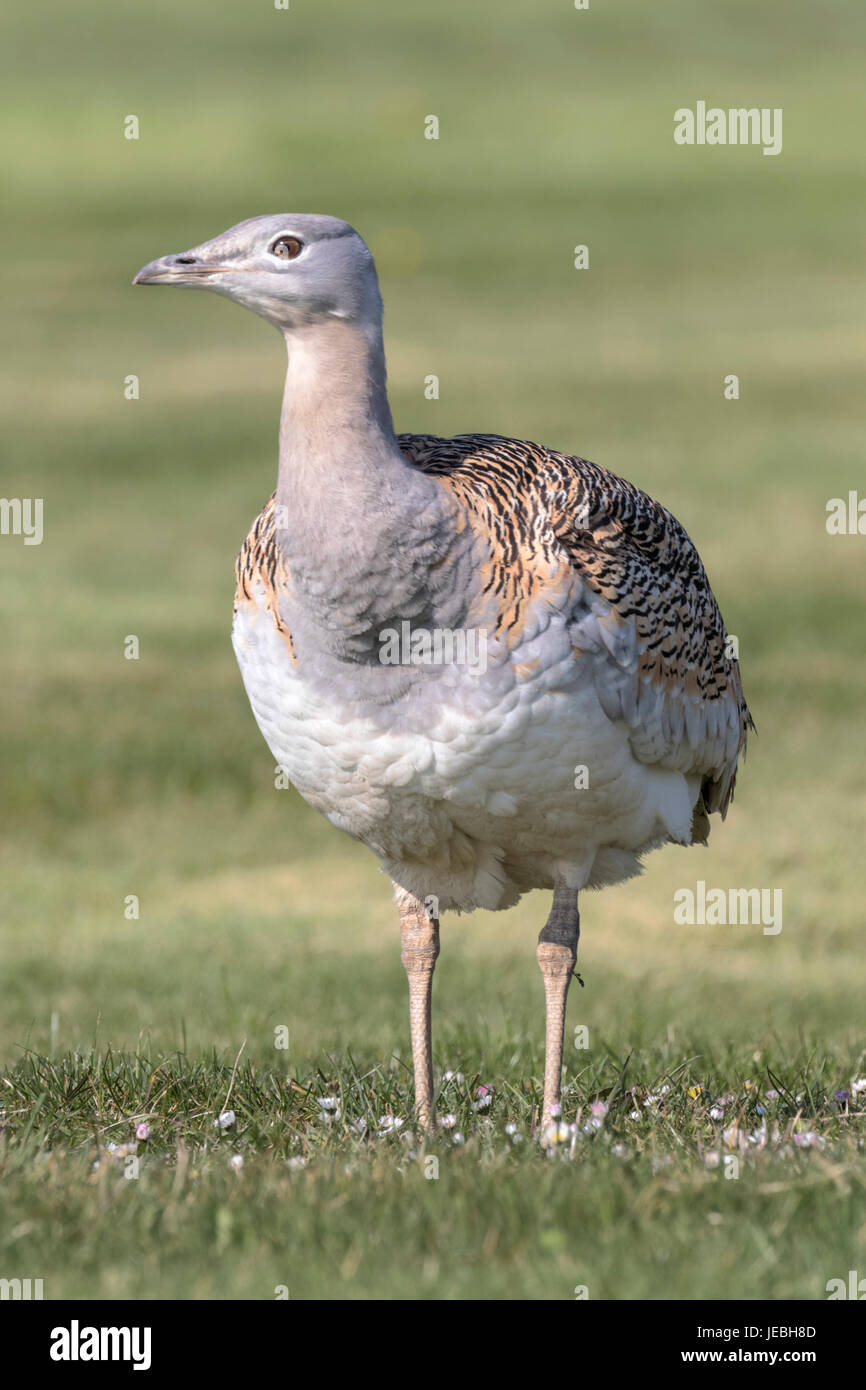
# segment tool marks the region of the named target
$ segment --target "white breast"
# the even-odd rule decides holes
[[[262,588],[252,588],[252,602],[238,605],[232,639],[254,715],[275,759],[304,798],[336,826],[369,845],[393,879],[422,898],[437,896],[440,908],[506,907],[531,887],[552,887],[554,873],[569,870],[578,886],[616,882],[638,872],[641,852],[671,838],[688,843],[697,784],[678,772],[647,766],[634,759],[624,724],[612,721],[601,708],[590,664],[576,663],[562,615],[551,610],[514,651],[490,648],[484,673],[456,666],[415,668],[398,697],[359,701],[350,666],[309,674],[300,651],[296,662],[266,607]]]

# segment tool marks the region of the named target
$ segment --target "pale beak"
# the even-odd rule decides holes
[[[169,255],[155,260],[142,267],[133,279],[133,284],[159,284],[185,286],[192,286],[198,283],[206,283],[213,274],[227,271],[229,267],[205,263],[189,253],[181,253],[177,255]]]

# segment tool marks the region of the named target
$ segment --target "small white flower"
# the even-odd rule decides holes
[[[629,1118],[634,1121],[638,1121],[641,1119],[641,1115],[639,1111],[636,1110],[629,1113]]]
[[[572,1127],[554,1119],[542,1130],[540,1141],[543,1147],[550,1153],[554,1152],[557,1145],[569,1142],[572,1136]]]
[[[823,1150],[826,1141],[813,1130],[798,1134],[792,1135],[793,1142],[797,1147],[806,1148],[816,1147]]]
[[[106,1146],[106,1153],[113,1158],[122,1159],[137,1153],[138,1143],[134,1140],[129,1142],[120,1144],[110,1143]]]
[[[404,1123],[404,1119],[390,1115],[379,1116],[379,1131],[382,1135],[396,1132]]]
[[[320,1108],[321,1113],[321,1117],[329,1122],[340,1119],[341,1115],[339,1103],[337,1097],[317,1097],[317,1103]]]
[[[861,1094],[866,1091],[866,1078],[860,1078],[851,1081],[851,1088],[852,1094],[857,1095]]]
[[[240,1154],[233,1154],[230,1160],[230,1166],[236,1170],[240,1170],[244,1164],[244,1157]]]
[[[714,1120],[722,1120],[724,1117],[724,1111],[722,1107],[714,1104],[709,1111],[709,1116]]]
[[[441,1117],[440,1122],[443,1128],[448,1129],[454,1128],[457,1122],[457,1118],[456,1114],[450,1112]]]
[[[299,1171],[305,1168],[306,1164],[306,1159],[303,1157],[292,1157],[286,1160],[286,1166],[292,1171]]]
[[[455,1131],[452,1137],[452,1140],[455,1145],[461,1145],[465,1143],[465,1139],[463,1133],[458,1131]]]
[[[220,1130],[225,1130],[230,1128],[235,1125],[236,1119],[235,1113],[232,1109],[220,1113],[219,1117],[213,1123],[213,1127]]]

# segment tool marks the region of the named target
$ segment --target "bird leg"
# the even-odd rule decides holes
[[[439,921],[432,911],[436,901],[430,898],[431,911],[427,910],[423,901],[395,885],[401,925],[401,958],[408,977],[410,1002],[410,1023],[415,1085],[415,1111],[418,1124],[424,1128],[434,1128],[431,1020],[431,1002],[433,973],[439,952]]]
[[[536,955],[543,976],[546,1001],[546,1047],[542,1127],[550,1122],[552,1108],[560,1104],[563,1045],[567,994],[576,962],[579,931],[578,892],[558,882],[554,888],[553,902],[549,918],[539,936]]]

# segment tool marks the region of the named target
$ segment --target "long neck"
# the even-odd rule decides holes
[[[332,320],[295,329],[287,336],[289,358],[281,421],[277,503],[285,522],[278,535],[297,600],[322,627],[344,635],[351,643],[397,613],[410,615],[430,588],[424,573],[449,549],[455,527],[454,510],[437,481],[408,465],[396,442],[386,392],[385,360],[380,328]]]
[[[387,397],[385,360],[381,332],[335,319],[294,330],[287,338],[288,364],[281,420],[279,492],[300,505],[327,482],[321,471],[326,465],[330,482],[350,483],[353,492],[366,489],[372,495],[377,488],[366,463],[371,456],[390,477],[399,458]]]

